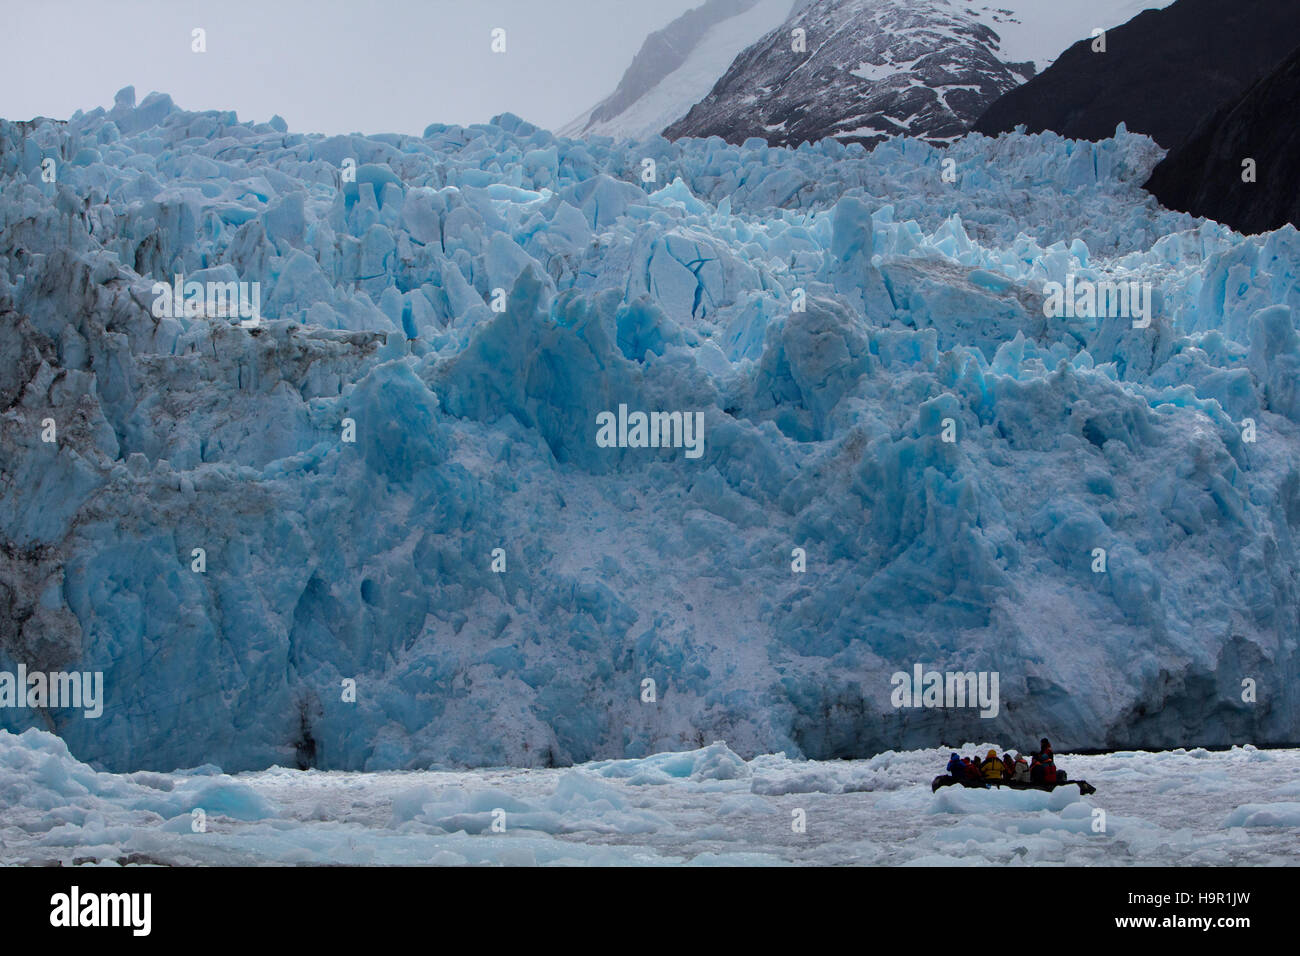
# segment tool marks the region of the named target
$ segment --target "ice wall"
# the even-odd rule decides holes
[[[1255,238],[1160,208],[1139,188],[1161,151],[1126,131],[1099,145],[1041,136],[969,137],[945,151],[914,141],[775,149],[761,143],[565,141],[509,115],[469,128],[432,125],[423,136],[322,137],[175,107],[168,97],[124,91],[113,109],[0,129],[0,666],[104,672],[105,714],[0,708],[0,727],[55,730],[78,758],[114,770],[218,764],[230,771],[282,763],[358,770],[465,764],[553,764],[644,755],[724,738],[736,752],[844,756],[965,739],[1053,740],[1059,748],[1294,741],[1300,453],[1299,235],[1291,228]],[[1123,319],[1046,319],[1043,284],[1071,277],[1151,282],[1156,306],[1150,329]],[[920,662],[942,671],[998,671],[1001,711],[892,708],[890,675]],[[704,451],[599,447],[596,416],[619,407],[703,414]],[[154,284],[185,280],[260,283],[262,324],[250,329],[224,316],[153,317]]]

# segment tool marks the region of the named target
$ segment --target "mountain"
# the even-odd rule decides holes
[[[758,136],[772,145],[793,145],[830,136],[845,142],[873,143],[892,134],[909,134],[932,140],[950,140],[960,135],[988,102],[1034,75],[1033,63],[1004,63],[996,50],[997,36],[987,25],[945,0],[813,0],[798,6],[784,24],[741,53],[705,98],[664,131],[667,138],[720,136],[733,144]]]
[[[1147,11],[1107,32],[1105,53],[1093,52],[1091,39],[1082,39],[1067,50],[1043,73],[992,103],[974,125],[974,130],[991,136],[1024,125],[1029,132],[1052,130],[1070,138],[1104,140],[1123,121],[1131,131],[1146,133],[1167,149],[1178,145],[1218,107],[1238,96],[1275,66],[1300,42],[1300,4],[1293,0],[1180,0],[1164,9]]]
[[[844,142],[875,143],[890,135],[909,135],[944,144],[963,134],[990,104],[1052,62],[1061,49],[1099,22],[1108,23],[1140,7],[1160,4],[1163,0],[1066,0],[1049,4],[1034,0],[1005,0],[1001,3],[966,0],[802,0],[785,23],[739,55],[706,98],[664,132],[669,137],[718,135],[735,144],[757,135],[773,145],[793,145],[830,136]],[[804,31],[807,53],[793,50],[796,30]]]
[[[1300,102],[1300,47],[1272,72],[1222,108],[1157,166],[1146,186],[1166,207],[1213,219],[1246,233],[1266,232],[1290,223],[1300,229],[1300,127],[1294,122]],[[1249,158],[1255,161],[1254,182],[1244,180],[1243,162]]]
[[[711,0],[685,13],[663,29],[649,35],[613,93],[596,106],[558,131],[563,136],[601,135],[637,139],[653,136],[680,118],[705,95],[740,51],[783,21],[795,0]]]

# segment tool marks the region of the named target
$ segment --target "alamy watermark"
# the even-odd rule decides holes
[[[999,683],[999,672],[950,672],[926,671],[923,664],[917,662],[911,674],[902,671],[896,672],[891,676],[891,703],[894,708],[980,708],[980,718],[995,718],[1000,710]]]
[[[15,673],[0,670],[0,707],[17,708],[62,708],[83,709],[85,718],[94,719],[103,714],[103,672],[52,672],[28,671],[25,665],[20,663]]]
[[[1068,274],[1064,284],[1052,280],[1044,285],[1045,300],[1043,307],[1044,315],[1049,318],[1131,318],[1133,328],[1144,329],[1151,325],[1154,293],[1152,284],[1148,282],[1128,281],[1124,282],[1077,280],[1073,274]]]
[[[183,274],[176,274],[172,285],[157,281],[152,288],[153,298],[152,315],[156,318],[204,318],[225,319],[240,318],[242,327],[257,327],[260,322],[260,282],[228,281],[185,281]]]
[[[151,892],[118,893],[98,892],[82,892],[78,885],[72,885],[67,893],[55,893],[50,900],[51,910],[49,920],[51,926],[58,928],[94,927],[129,928],[136,937],[148,936],[151,931]]]
[[[642,411],[628,412],[627,404],[619,404],[617,413],[603,410],[596,415],[596,445],[601,448],[684,448],[686,458],[697,459],[704,453],[704,412],[659,411],[647,413]]]

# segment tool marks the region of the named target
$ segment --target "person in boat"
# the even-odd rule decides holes
[[[968,757],[963,759],[964,776],[960,779],[965,783],[972,786],[986,786],[981,769],[981,763],[977,755],[972,758]]]
[[[1048,761],[1052,754],[1050,742],[1045,736],[1040,742],[1039,748],[1031,754],[1030,763],[1030,782],[1037,786],[1046,783],[1047,767]]]
[[[1052,754],[1052,750],[1048,750],[1043,759],[1043,782],[1051,786],[1054,784],[1061,783],[1065,780],[1065,774],[1062,774],[1060,770],[1057,770],[1056,759]]]
[[[1003,772],[1002,776],[1004,780],[1009,781],[1013,779],[1015,767],[1015,762],[1010,752],[1003,754],[1002,758]]]
[[[996,750],[990,748],[981,766],[981,771],[983,778],[986,783],[1001,783],[1003,779],[1003,768],[1001,760],[997,756]]]
[[[1031,767],[1031,783],[1049,786],[1054,786],[1058,781],[1058,773],[1054,761],[1054,756],[1050,748],[1034,756],[1034,761]]]
[[[1058,781],[1059,774],[1054,761],[1054,756],[1049,749],[1044,756],[1044,782],[1048,785],[1055,785]]]
[[[1031,782],[1031,778],[1030,767],[1024,756],[1018,754],[1016,758],[1013,772],[1011,778],[1015,783],[1027,784]]]
[[[964,770],[960,756],[956,752],[952,752],[945,771],[948,775],[956,779],[961,779],[964,774]]]

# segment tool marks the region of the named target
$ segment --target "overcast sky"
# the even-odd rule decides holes
[[[117,89],[134,84],[138,103],[152,90],[167,92],[185,109],[236,109],[241,120],[265,121],[278,112],[295,132],[421,133],[430,122],[468,124],[508,110],[546,128],[560,127],[612,92],[646,36],[704,0],[45,0],[39,4],[4,0],[0,28],[5,35],[5,81],[0,86],[0,117],[15,120],[41,115],[65,119],[77,110],[111,106]],[[191,52],[191,31],[197,26],[206,30],[206,53]],[[498,27],[506,29],[506,53],[491,52],[491,31]]]

